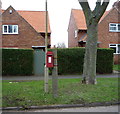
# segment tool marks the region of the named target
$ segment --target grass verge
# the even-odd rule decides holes
[[[3,107],[9,107],[20,106],[24,107],[35,106],[45,105],[64,104],[79,104],[83,103],[106,102],[113,102],[118,101],[118,78],[99,78],[97,79],[98,83],[97,85],[87,85],[81,84],[81,79],[59,79],[59,94],[58,98],[53,98],[52,92],[51,81],[50,79],[49,84],[49,93],[47,94],[44,93],[44,89],[43,88],[44,83],[43,81],[39,81],[21,82],[17,82],[3,81],[2,84],[2,99]]]
[[[120,71],[120,64],[116,64],[118,65],[113,65],[113,70]]]

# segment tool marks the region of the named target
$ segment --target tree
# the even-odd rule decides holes
[[[66,47],[65,43],[61,42],[63,43],[57,43],[57,48],[66,48]]]
[[[104,0],[102,3],[101,0],[97,0],[96,5],[93,11],[91,9],[87,0],[78,0],[80,5],[81,5],[82,8],[85,16],[87,28],[87,35],[88,35],[86,43],[85,54],[84,60],[83,73],[83,78],[82,82],[86,84],[95,84],[97,83],[96,78],[96,66],[97,50],[97,39],[98,41],[97,35],[98,23],[100,19],[103,15],[109,3],[109,0]]]

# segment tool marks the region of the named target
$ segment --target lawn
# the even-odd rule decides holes
[[[3,96],[2,102],[3,107],[8,107],[21,106],[25,107],[34,106],[46,105],[63,104],[79,104],[83,103],[104,102],[113,102],[118,101],[118,78],[98,78],[98,84],[96,85],[87,85],[81,84],[81,79],[59,79],[59,94],[58,98],[53,98],[52,94],[51,81],[51,79],[49,83],[49,93],[47,94],[44,93],[44,89],[43,88],[44,82],[42,81],[35,81],[23,82],[19,82],[3,81],[2,84],[2,92]]]
[[[113,65],[113,70],[120,71],[120,64],[116,64],[118,65]]]

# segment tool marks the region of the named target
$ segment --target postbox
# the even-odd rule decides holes
[[[46,55],[46,65],[49,69],[50,68],[54,67],[54,59],[53,52],[52,51],[48,51]]]

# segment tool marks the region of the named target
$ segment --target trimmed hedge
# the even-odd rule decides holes
[[[69,48],[65,49],[58,49],[58,73],[61,74],[81,74],[83,69],[84,55],[84,51],[86,51],[82,48]]]
[[[2,75],[33,75],[33,50],[31,49],[2,49]],[[58,73],[63,75],[64,74],[82,74],[83,70],[83,69],[84,58],[85,48],[66,48],[64,49],[57,49],[58,53]],[[113,69],[113,51],[112,49],[108,49],[98,48],[97,55],[97,73],[112,73]]]
[[[98,47],[97,54],[97,73],[112,73],[113,71],[113,56],[114,50],[113,49],[99,48]]]
[[[58,73],[61,74],[82,74],[83,71],[83,67],[84,59],[85,48],[67,48],[63,49],[57,49],[58,51]],[[113,51],[112,49],[108,49],[98,48],[97,53],[97,73],[112,73],[113,67]]]
[[[33,73],[33,50],[31,49],[2,49],[2,75],[32,75]]]

